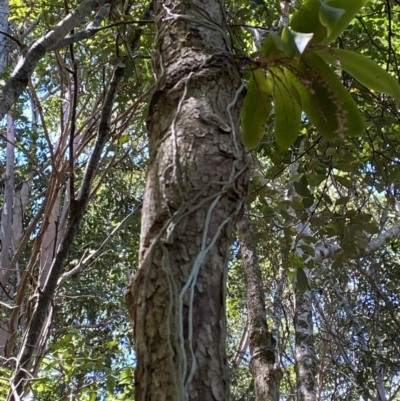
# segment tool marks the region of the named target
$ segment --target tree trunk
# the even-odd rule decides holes
[[[9,30],[8,27],[9,0],[0,0],[0,31],[8,33]],[[7,49],[8,37],[0,33],[0,75],[1,77],[6,66]]]
[[[4,200],[1,217],[0,232],[0,243],[1,247],[0,252],[0,263],[1,267],[0,272],[0,281],[2,288],[0,295],[3,292],[7,285],[7,281],[10,274],[8,269],[9,265],[10,254],[9,250],[10,246],[12,225],[12,212],[14,197],[14,186],[15,164],[15,131],[14,122],[10,112],[7,115],[7,134],[6,157],[6,166],[4,178]]]
[[[251,356],[250,365],[250,370],[253,376],[255,389],[256,401],[279,401],[279,387],[282,376],[282,370],[276,365],[275,356],[275,349],[276,345],[271,333],[267,325],[264,295],[261,273],[256,250],[254,246],[254,236],[249,213],[248,207],[245,205],[245,213],[237,225],[238,234],[245,274],[248,321],[248,327],[250,343],[250,352]]]
[[[225,307],[225,289],[226,267],[229,254],[231,227],[242,206],[242,199],[247,191],[248,178],[244,152],[240,138],[238,119],[243,88],[238,68],[230,51],[230,44],[222,28],[225,21],[221,2],[215,0],[195,1],[166,0],[159,3],[156,17],[157,33],[153,63],[157,80],[155,92],[150,104],[148,123],[150,155],[150,163],[142,212],[141,240],[138,272],[127,290],[127,302],[133,324],[137,359],[135,400],[195,400],[220,401],[229,399],[229,379],[225,345],[226,330]]]
[[[308,288],[302,295],[297,287],[295,290],[296,301],[294,322],[295,328],[295,348],[297,387],[297,401],[316,401],[315,380],[317,367],[313,333],[312,308],[312,292]]]

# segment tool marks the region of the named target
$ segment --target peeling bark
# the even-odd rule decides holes
[[[222,28],[224,24],[223,5],[217,0],[195,1],[166,0],[159,3],[156,19],[157,33],[153,63],[157,80],[156,89],[150,104],[148,123],[150,155],[150,163],[143,206],[139,263],[139,271],[130,284],[126,294],[127,303],[133,324],[137,359],[135,400],[196,400],[221,401],[229,399],[229,378],[225,346],[226,336],[225,297],[226,266],[229,255],[230,233],[235,217],[241,209],[243,196],[247,193],[248,178],[244,151],[239,137],[238,118],[243,90],[240,74],[229,47],[229,42]]]
[[[257,254],[254,245],[254,237],[253,230],[250,219],[248,207],[245,205],[245,212],[237,226],[239,240],[243,262],[245,275],[247,299],[248,325],[247,329],[249,333],[251,358],[250,363],[250,370],[253,376],[256,396],[256,401],[279,401],[279,385],[283,374],[280,368],[276,366],[275,353],[275,342],[267,325],[263,285]]]

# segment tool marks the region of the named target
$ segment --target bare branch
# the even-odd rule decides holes
[[[56,44],[52,46],[49,50],[56,50],[67,46],[91,37],[95,35],[99,30],[98,28],[108,13],[111,7],[111,4],[106,4],[101,7],[95,16],[92,22],[88,24],[85,30],[76,33],[66,37]]]
[[[2,30],[0,30],[0,34],[1,34],[7,37],[16,43],[20,48],[20,49],[24,49],[25,47],[26,46],[17,39],[17,38],[10,34]]]
[[[45,55],[48,50],[66,36],[74,27],[80,23],[94,10],[106,3],[107,0],[86,0],[79,4],[77,8],[70,13],[58,24],[49,32],[34,43],[20,59],[11,76],[2,89],[0,93],[0,119],[2,119],[22,93],[28,84],[30,77],[41,58]]]
[[[39,340],[43,325],[46,319],[51,300],[54,294],[68,254],[87,207],[89,200],[90,190],[101,155],[105,145],[109,139],[111,133],[110,126],[112,107],[113,103],[124,74],[124,67],[119,65],[115,68],[114,75],[109,86],[109,90],[106,96],[102,110],[97,138],[93,151],[87,164],[86,169],[78,198],[72,201],[70,207],[70,219],[64,235],[50,269],[50,271],[43,289],[39,288],[37,295],[38,299],[30,324],[18,357],[19,363],[15,377],[15,383],[19,394],[23,392],[24,384],[33,353]]]

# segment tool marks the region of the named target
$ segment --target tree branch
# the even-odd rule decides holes
[[[90,189],[96,172],[98,163],[105,145],[109,139],[111,133],[110,124],[113,103],[119,87],[124,75],[124,67],[119,65],[115,69],[104,103],[101,114],[97,138],[93,151],[88,162],[79,194],[78,199],[71,201],[69,222],[64,235],[50,269],[48,277],[43,289],[38,288],[38,301],[31,320],[28,331],[18,357],[19,363],[14,381],[19,394],[22,394],[26,377],[26,373],[29,368],[30,362],[40,336],[43,324],[46,318],[48,310],[66,259],[89,202]]]
[[[369,244],[366,249],[360,250],[352,257],[353,259],[361,257],[370,255],[378,250],[389,240],[400,235],[400,222],[394,224],[391,228],[387,230],[382,233],[377,237],[371,240]],[[320,247],[316,247],[315,250],[316,256],[313,258],[316,265],[325,259],[337,259],[341,254],[342,256],[343,251],[340,245],[336,243],[337,244],[330,244]]]
[[[56,50],[67,46],[91,37],[95,35],[99,30],[98,28],[110,10],[112,4],[108,3],[101,7],[95,16],[92,22],[88,24],[85,30],[76,33],[68,36],[49,48],[49,50]]]
[[[10,78],[3,87],[0,92],[0,120],[2,119],[22,93],[28,84],[30,77],[41,58],[45,55],[48,50],[68,34],[74,27],[80,23],[94,10],[106,3],[107,0],[85,0],[74,10],[70,13],[48,33],[36,41],[21,57]]]

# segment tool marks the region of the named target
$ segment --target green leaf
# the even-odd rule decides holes
[[[347,72],[363,85],[372,90],[392,96],[398,101],[400,101],[400,86],[396,78],[391,75],[371,59],[355,52],[341,49],[335,49],[334,51],[340,63],[342,69]],[[327,62],[331,64],[335,64],[335,57],[331,54],[325,51],[318,51],[317,53]]]
[[[270,32],[268,36],[273,42],[276,48],[277,49],[281,51],[282,53],[286,53],[286,47],[281,36],[276,32],[272,32],[274,31]],[[267,53],[266,55],[268,55]]]
[[[311,195],[310,191],[304,183],[299,181],[297,181],[293,183],[293,187],[294,186],[296,192],[300,195],[304,197],[310,197]]]
[[[347,188],[351,188],[352,186],[352,182],[346,177],[341,176],[337,175],[334,175],[335,180],[341,184],[343,186]]]
[[[327,0],[324,2],[320,0],[306,0],[298,11],[292,17],[290,25],[293,30],[304,33],[314,33],[311,43],[323,43],[328,44],[334,41],[344,31],[361,9],[370,0]],[[330,11],[330,9],[345,10],[338,19],[338,12]]]
[[[300,248],[307,254],[313,257],[315,256],[315,249],[311,246],[306,244],[302,244],[301,246],[300,244]]]
[[[352,21],[355,17],[360,11],[370,0],[326,0],[326,4],[332,7],[345,10],[345,12],[340,19],[336,24],[331,33],[328,33],[328,37],[322,42],[328,44],[329,44],[339,37]]]
[[[115,380],[113,376],[108,376],[106,380],[106,388],[108,393],[110,394],[114,394],[115,382]]]
[[[303,33],[294,31],[287,27],[284,27],[281,34],[282,40],[283,50],[289,57],[293,57],[300,56],[304,51],[311,40],[313,36],[313,33]]]
[[[344,247],[348,247],[348,245],[351,245],[355,240],[356,227],[352,224],[349,224],[344,227],[343,245]]]
[[[379,229],[378,225],[374,222],[365,222],[361,224],[360,225],[361,229],[372,235],[378,234],[379,233]]]
[[[127,134],[122,135],[119,139],[119,144],[122,145],[127,142],[129,141],[129,135]]]
[[[326,179],[326,175],[324,174],[312,174],[310,178],[309,179],[309,185],[312,187],[317,187]]]
[[[275,118],[275,128],[274,133],[276,141],[281,149],[285,150],[292,146],[296,139],[300,131],[301,119],[301,109],[291,92],[296,90],[281,70],[274,69],[274,96]]]
[[[244,20],[248,20],[251,14],[251,11],[247,8],[242,8],[236,12],[236,18],[240,20],[242,19]]]
[[[337,259],[333,261],[332,266],[332,270],[341,269],[343,266],[343,259],[342,257],[338,257]]]
[[[302,201],[305,208],[310,208],[314,203],[314,195],[313,197],[312,193],[310,197],[303,198],[303,201]]]
[[[290,22],[290,28],[298,32],[307,33],[313,33],[312,43],[319,43],[327,37],[327,32],[326,28],[322,25],[320,21],[319,14],[321,4],[319,0],[306,0],[302,5],[300,9],[294,14]]]
[[[338,170],[345,172],[352,172],[356,169],[355,168],[352,163],[348,162],[340,162],[336,164],[335,163],[335,168]]]
[[[315,226],[320,227],[324,226],[326,225],[326,221],[318,217],[314,216],[313,215],[310,219],[310,223]]]
[[[342,84],[338,77],[330,67],[317,54],[309,54],[303,58],[305,62],[299,63],[298,71],[293,70],[288,74],[301,97],[302,103],[302,107],[311,123],[314,125],[318,132],[328,140],[332,140],[345,135],[356,136],[361,136],[364,132],[364,126],[363,119],[354,100],[348,91]]]
[[[301,198],[297,197],[293,197],[293,198],[290,205],[294,210],[299,211],[304,211],[305,209],[304,205]]]
[[[349,197],[342,197],[338,199],[335,202],[335,204],[336,206],[343,205],[347,204],[349,201]]]
[[[272,61],[281,58],[285,51],[285,47],[280,36],[275,32],[270,32],[266,37],[262,43],[260,51],[261,55],[265,57],[270,61]]]
[[[305,293],[308,288],[308,279],[303,268],[297,268],[296,280],[296,284],[297,288],[301,295]]]
[[[331,35],[332,32],[345,12],[345,10],[341,8],[332,7],[320,0],[321,6],[319,12],[319,17],[321,24],[327,28],[328,35]]]
[[[248,149],[252,149],[258,146],[264,136],[265,130],[265,125],[268,120],[272,107],[272,100],[273,82],[270,76],[266,76],[264,72],[260,69],[253,71],[253,72],[249,82],[247,93],[245,97],[241,115],[241,119],[243,142]]]

